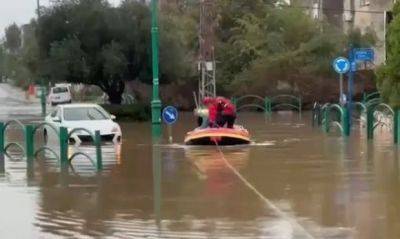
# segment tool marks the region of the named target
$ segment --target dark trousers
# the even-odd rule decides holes
[[[227,128],[233,128],[235,120],[236,120],[236,116],[234,115],[225,115],[223,116],[224,122],[224,126],[226,122],[227,125]]]

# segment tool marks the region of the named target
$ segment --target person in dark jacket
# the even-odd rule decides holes
[[[219,97],[216,99],[217,105],[217,112],[221,112],[221,115],[219,119],[217,118],[218,126],[223,127],[224,127],[226,123],[228,129],[229,128],[233,128],[234,127],[234,123],[236,119],[236,108],[234,104],[229,100],[223,97]]]

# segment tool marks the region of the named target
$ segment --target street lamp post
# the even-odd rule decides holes
[[[157,14],[158,10],[158,0],[152,0],[151,5],[151,10],[152,26],[151,30],[152,40],[152,61],[153,83],[153,89],[151,106],[152,112],[152,132],[153,136],[157,137],[161,137],[161,101],[159,97],[159,41],[158,18]]]
[[[47,91],[45,86],[44,83],[43,79],[41,79],[41,88],[40,86],[41,91],[40,96],[41,104],[41,108],[42,116],[45,117],[46,115],[46,91]],[[40,11],[40,0],[37,0],[37,18],[38,23],[37,25],[39,28],[39,21],[41,16]]]

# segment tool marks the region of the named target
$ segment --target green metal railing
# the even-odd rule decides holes
[[[271,106],[271,101],[268,97],[264,97],[264,98],[257,95],[246,95],[237,98],[235,97],[232,98],[232,102],[236,107],[238,112],[243,110],[246,109],[257,109],[263,111],[266,116],[271,116],[272,109]],[[243,103],[241,102],[251,101],[253,103]]]
[[[266,115],[270,116],[273,110],[279,110],[277,109],[287,108],[291,110],[297,110],[301,116],[302,110],[302,101],[301,97],[285,94],[277,95],[273,97],[263,97],[256,95],[247,95],[239,97],[232,97],[232,101],[236,106],[238,111],[249,108],[262,110]],[[248,101],[250,103],[244,103]]]
[[[366,104],[370,101],[376,99],[380,99],[380,93],[376,91],[377,92],[368,93],[364,92],[363,95],[363,103]]]
[[[394,110],[388,105],[384,103],[380,103],[380,104],[368,107],[367,112],[367,137],[369,140],[373,139],[374,135],[374,130],[380,125],[386,124],[383,122],[375,122],[376,120],[375,113],[377,112],[381,112],[385,115],[391,115],[393,125],[392,126],[393,140],[395,144],[399,143],[400,136],[399,138],[400,132],[400,109]]]
[[[295,96],[293,95],[283,94],[281,95],[277,95],[273,97],[271,97],[271,106],[272,104],[271,110],[283,108],[288,108],[292,110],[297,110],[301,115],[302,109],[302,101],[301,97]]]
[[[52,125],[47,123],[42,123],[36,126],[28,124],[24,126],[20,121],[12,120],[5,123],[0,122],[0,155],[5,155],[9,156],[6,151],[11,147],[19,147],[26,158],[28,168],[32,168],[35,160],[40,153],[48,151],[54,155],[59,160],[61,169],[63,170],[67,169],[71,161],[79,155],[82,155],[89,159],[95,167],[97,171],[101,171],[103,168],[102,158],[101,139],[100,131],[95,131],[95,134],[84,128],[80,128],[72,129],[69,133],[66,127],[61,127],[58,129]],[[75,152],[72,156],[68,156],[69,139],[74,133],[82,131],[88,133],[92,139],[96,150],[96,163],[91,156],[82,152]],[[40,146],[35,151],[35,136],[39,129],[45,128],[44,127],[53,130],[58,137],[59,143],[59,153],[45,145]],[[7,129],[11,124],[15,124],[21,127],[23,134],[24,146],[23,146],[17,142],[6,142],[6,137]],[[4,165],[0,165],[0,168],[4,168]],[[0,163],[4,164],[4,159]]]
[[[393,140],[395,144],[400,144],[400,109],[393,110],[388,104],[382,103],[376,103],[379,101],[374,101],[374,103],[368,102],[370,103],[355,102],[354,106],[361,109],[361,113],[366,115],[366,130],[368,140],[372,140],[374,137],[374,130],[379,126],[386,126],[392,130],[393,136]],[[313,107],[312,116],[312,126],[322,126],[323,132],[329,133],[331,126],[335,126],[340,129],[343,136],[349,136],[351,130],[349,121],[350,117],[347,107],[341,106],[337,104],[326,104],[322,106],[316,102]],[[376,112],[381,112],[383,116],[389,116],[388,118],[392,120],[391,124],[377,120]],[[336,113],[336,116],[341,120],[333,119],[332,114],[333,109]]]
[[[11,157],[7,152],[9,148],[14,147],[19,148],[22,154],[26,155],[26,151],[22,145],[20,143],[16,142],[7,142],[6,137],[7,131],[11,125],[15,125],[18,126],[23,133],[25,142],[26,142],[25,132],[26,130],[21,122],[17,120],[10,120],[6,122],[1,124],[2,129],[0,129],[1,134],[0,137],[1,137],[0,141],[1,145],[0,144],[1,148],[0,152],[3,153],[8,156]]]
[[[348,109],[337,104],[326,104],[322,109],[322,126],[323,130],[325,133],[329,133],[330,131],[331,126],[335,126],[340,129],[341,132],[343,136],[349,136],[350,134],[350,124],[349,117],[350,117]],[[339,116],[340,122],[336,119],[332,119],[331,113],[333,109],[337,113],[336,116]]]
[[[85,132],[90,135],[93,141],[96,148],[96,163],[94,163],[92,157],[82,152],[78,152],[73,154],[72,156],[68,158],[68,154],[64,160],[62,156],[61,162],[62,161],[71,162],[75,157],[80,155],[84,156],[89,159],[99,172],[103,169],[102,158],[101,142],[101,138],[100,131],[96,130],[94,135],[91,131],[90,131],[84,128],[75,128],[68,133],[67,131],[60,131],[62,136],[60,136],[60,144],[65,145],[64,141],[65,139],[66,138],[67,142],[66,146],[68,147],[68,140],[74,133],[79,132]],[[65,136],[65,132],[67,133],[66,137]],[[66,150],[68,149],[67,147]],[[66,155],[61,155],[64,156]]]

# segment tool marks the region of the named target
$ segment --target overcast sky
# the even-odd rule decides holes
[[[20,25],[27,23],[34,17],[36,17],[36,0],[1,0],[0,13],[0,37],[4,37],[4,28],[13,23],[14,22]],[[49,0],[40,0],[41,5],[48,6],[49,4]],[[122,0],[108,0],[113,4],[117,4]]]

